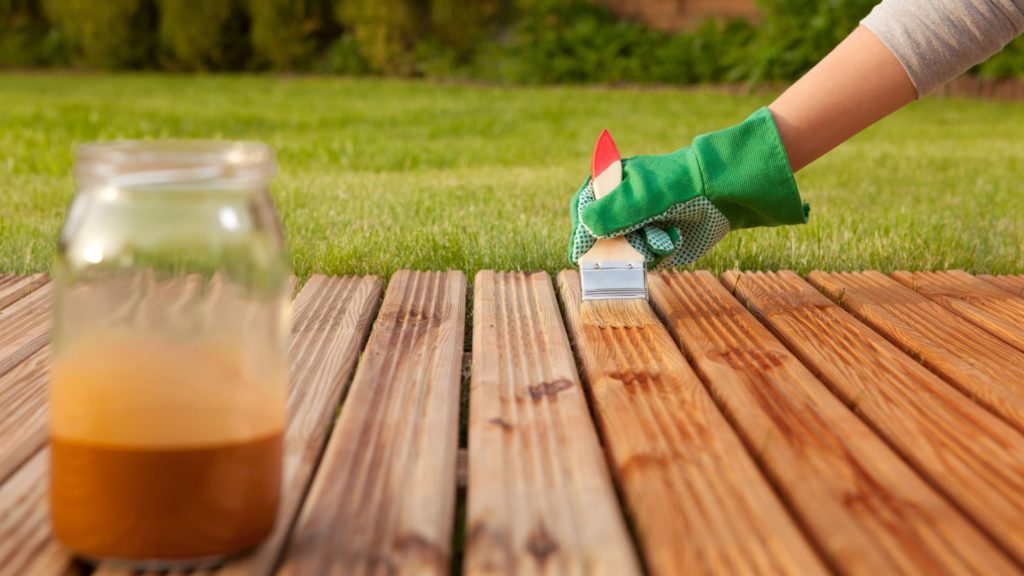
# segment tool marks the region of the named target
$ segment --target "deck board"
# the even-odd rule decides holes
[[[1024,297],[1024,275],[1000,275],[996,276],[988,275],[978,275],[977,277],[993,284],[1007,292],[1019,297]]]
[[[0,376],[44,346],[49,339],[51,312],[50,300],[51,294],[51,283],[45,283],[0,311]]]
[[[4,276],[0,276],[0,311],[48,282],[48,278],[43,274],[33,274],[35,275],[21,276],[10,275]]]
[[[293,523],[298,515],[325,444],[327,432],[377,310],[383,283],[378,277],[335,277],[313,276],[307,282],[293,304],[291,325],[292,337],[289,350],[291,384],[288,399],[288,423],[284,439],[283,487],[277,522],[273,534],[255,553],[231,563],[219,570],[218,574],[270,574],[279,560]]]
[[[942,272],[897,272],[890,275],[897,281],[1012,345],[1020,350],[1024,350],[1024,300],[988,282],[961,271]]]
[[[653,273],[650,278],[652,301],[675,338],[760,463],[834,567],[847,574],[932,573],[1016,573],[1016,566],[973,524],[925,482],[866,425],[851,412],[709,273]]]
[[[1000,416],[1020,431],[1024,431],[1024,353],[982,329],[879,272],[845,273],[812,272],[807,280],[843,307],[973,399]]]
[[[1024,565],[1024,452],[1024,435],[971,401],[791,272],[724,274],[723,281],[790,350],[926,478],[963,509],[991,536]]]
[[[392,277],[347,398],[335,426],[290,543],[281,572],[286,574],[365,573],[448,573],[456,491],[456,458],[464,329],[466,280],[461,272],[435,273],[399,271]]]
[[[72,563],[69,555],[52,536],[49,523],[47,493],[47,481],[49,450],[45,448],[36,453],[0,486],[0,576],[10,576],[63,574],[67,572]]]
[[[479,272],[474,281],[472,381],[470,387],[468,514],[464,570],[465,574],[541,574],[547,572],[605,574],[610,576],[640,574],[640,568],[590,415],[549,274]]]
[[[47,432],[47,387],[49,379],[49,367],[51,358],[49,347],[44,347],[0,377],[0,405],[3,416],[0,421],[0,483],[4,482],[20,465],[45,444]]]
[[[825,568],[783,506],[666,331],[646,305],[640,322],[619,327],[584,325],[580,316],[580,279],[575,271],[564,271],[557,277],[566,315],[586,377],[593,408],[617,478],[640,539],[649,570],[654,574],[825,574]]]
[[[289,397],[290,420],[285,440],[284,484],[279,522],[272,537],[255,553],[225,567],[224,572],[270,574],[290,526],[289,516],[294,517],[300,505],[334,411],[331,400],[336,404],[351,371],[379,298],[381,283],[377,278],[321,278],[313,277],[296,301],[292,326],[291,363],[292,384]],[[49,529],[46,495],[48,450],[44,449],[26,463],[0,487],[0,543],[7,544],[9,548],[0,547],[0,575],[33,573],[60,574],[69,570],[70,559],[53,538]],[[36,550],[35,555],[27,561],[19,556],[22,549]],[[100,573],[110,568],[101,566]]]

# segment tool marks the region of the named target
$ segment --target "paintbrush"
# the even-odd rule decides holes
[[[620,325],[626,316],[631,316],[629,308],[639,305],[646,307],[648,294],[644,256],[629,244],[624,236],[614,238],[598,239],[594,246],[579,258],[582,299],[581,312],[582,320],[587,324],[604,324],[616,317],[613,324]],[[597,142],[593,155],[591,171],[593,193],[599,199],[614,190],[622,180],[622,160],[615,144],[608,131],[603,130]],[[643,310],[639,310],[636,317],[644,317]]]

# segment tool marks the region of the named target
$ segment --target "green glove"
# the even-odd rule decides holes
[[[569,245],[569,261],[574,264],[598,239],[622,235],[656,267],[677,266],[692,263],[718,242],[732,229],[805,223],[810,207],[802,202],[773,118],[768,108],[761,108],[741,123],[730,128],[698,136],[690,147],[665,155],[635,157],[623,161],[623,181],[616,189],[596,201],[588,179],[573,198],[570,210],[572,229]]]

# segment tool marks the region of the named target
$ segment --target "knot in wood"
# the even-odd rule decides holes
[[[639,386],[654,383],[660,379],[660,376],[656,370],[640,369],[631,369],[627,370],[614,371],[609,373],[608,377],[618,381],[627,386]]]
[[[549,557],[556,553],[559,547],[557,543],[552,536],[548,533],[543,524],[540,524],[530,535],[527,542],[527,549],[532,556],[537,559],[538,563],[543,565]]]
[[[570,380],[562,378],[547,382],[543,382],[528,386],[528,393],[533,400],[538,400],[546,396],[555,396],[561,391],[571,388],[573,384]]]

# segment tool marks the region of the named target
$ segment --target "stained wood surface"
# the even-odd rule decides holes
[[[592,574],[621,575],[640,574],[640,567],[619,505],[589,411],[548,273],[496,273],[487,271],[477,274],[474,283],[472,380],[470,387],[468,511],[463,567],[466,574]]]
[[[44,274],[35,274],[27,276],[8,275],[6,276],[0,275],[0,310],[1,310],[45,284],[49,280]]]
[[[451,535],[454,518],[458,417],[464,337],[466,281],[462,272],[435,273],[399,271],[392,277],[350,391],[330,439],[292,539],[282,574],[371,573],[445,574],[449,570]]]
[[[0,375],[4,374],[23,360],[43,347],[49,338],[51,312],[50,307],[51,285],[46,283],[18,299],[0,311]]]
[[[1019,349],[1024,351],[1024,300],[986,281],[961,271],[942,272],[898,272],[891,274],[895,280],[971,322]]]
[[[809,281],[857,317],[969,396],[1003,418],[1019,430],[1024,431],[1024,353],[997,337],[879,272],[843,273],[813,272],[807,276]]]
[[[709,273],[659,273],[649,277],[653,304],[749,448],[832,565],[849,574],[936,573],[977,574],[1016,573],[1016,566],[952,505],[927,484],[866,425],[849,410]]]
[[[0,486],[0,576],[55,575],[68,573],[71,569],[71,557],[51,535],[48,515],[47,482],[49,450],[44,448],[33,456]]]
[[[1024,297],[1024,275],[1001,275],[997,276],[987,275],[978,275],[977,277],[993,284],[1007,292],[1019,297]]]
[[[476,281],[472,347],[464,346],[465,278],[459,273],[400,273],[393,278],[379,316],[381,281],[374,279],[312,277],[293,305],[291,370],[281,515],[274,534],[257,552],[228,563],[219,573],[449,573],[453,550],[461,550],[464,574],[637,573],[640,559],[648,573],[958,573],[1015,574],[1024,566],[1024,443],[1017,400],[1024,388],[1024,352],[1010,344],[1023,323],[1024,276],[974,277],[960,273],[926,274],[812,274],[819,291],[791,273],[723,275],[733,294],[708,274],[651,275],[653,302],[667,325],[647,305],[599,306],[594,318],[581,319],[578,274],[560,274],[559,290],[583,379],[581,384],[547,274],[480,273]],[[0,575],[75,574],[102,576],[157,574],[75,564],[49,533],[46,490],[49,453],[45,446],[50,285],[40,276],[0,279]],[[143,277],[123,284],[116,312],[140,321],[173,322],[178,310],[222,313],[232,296],[222,284],[189,277],[166,283]],[[459,452],[469,468],[465,532],[453,536]],[[468,450],[457,450],[460,401],[469,403]],[[468,397],[459,393],[473,364]],[[215,571],[160,573],[205,576]]]
[[[46,388],[50,358],[49,352],[45,347],[49,320],[48,289],[24,303],[12,306],[46,285],[48,280],[43,274],[27,276],[0,276],[0,341],[6,355],[0,357],[0,450],[0,483],[4,482],[23,462],[41,448],[46,439]]]
[[[579,275],[574,271],[564,271],[557,276],[567,321],[574,337],[594,410],[616,476],[637,531],[648,568],[654,574],[825,574],[825,569],[653,312],[644,304],[641,317],[604,318],[604,326],[581,323]]]
[[[379,299],[382,284],[378,278],[336,278],[312,277],[294,304],[290,353],[292,386],[289,395],[289,423],[285,438],[284,483],[279,519],[273,535],[255,553],[225,567],[222,572],[248,574],[270,574],[277,560],[292,521],[297,513],[322,448],[326,432],[345,383],[350,375]],[[43,450],[17,471],[0,489],[0,542],[10,545],[10,552],[0,546],[0,574],[58,574],[70,569],[70,559],[50,534],[46,496],[48,451]],[[21,552],[26,549],[36,551],[27,557]],[[100,567],[100,571],[116,569],[112,567]]]
[[[23,462],[42,447],[46,440],[47,414],[47,387],[49,380],[50,351],[48,347],[44,347],[0,377],[0,447],[0,483],[4,482]]]
[[[969,400],[875,332],[843,310],[792,272],[729,274],[722,275],[724,283],[818,377],[934,485],[969,514],[988,534],[1024,564],[1024,436],[994,415]]]
[[[324,447],[326,435],[345,388],[350,378],[379,304],[382,282],[378,277],[328,277],[316,275],[307,281],[292,307],[292,337],[289,350],[291,384],[288,399],[288,423],[284,439],[283,487],[277,522],[273,534],[254,554],[244,557],[220,570],[220,574],[271,574],[278,561],[293,524],[298,514]]]

